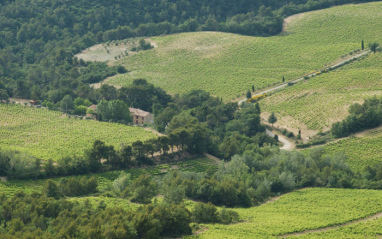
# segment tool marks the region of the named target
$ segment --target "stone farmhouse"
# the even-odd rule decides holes
[[[151,124],[154,122],[153,115],[150,113],[139,109],[133,108],[129,108],[130,112],[131,117],[132,115],[132,120],[134,124],[139,125],[147,124]]]
[[[152,114],[148,112],[138,109],[129,107],[130,114],[132,118],[133,124],[138,125],[148,124],[152,124],[154,123],[154,119]],[[90,114],[86,114],[86,117],[93,117],[97,118],[96,109],[97,111],[97,105],[94,105],[94,104],[89,107],[86,109],[91,109],[96,113]]]

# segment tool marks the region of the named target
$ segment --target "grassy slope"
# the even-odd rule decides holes
[[[301,127],[301,124],[306,125],[308,129],[317,130],[321,129],[326,130],[330,128],[332,123],[342,120],[348,115],[348,108],[352,103],[361,102],[366,98],[376,95],[382,95],[382,83],[380,71],[380,63],[382,59],[382,54],[379,53],[370,55],[361,60],[354,62],[334,71],[317,76],[307,81],[299,83],[267,98],[260,102],[263,109],[269,112],[276,112],[282,126],[287,126],[293,128]],[[287,120],[282,120],[285,116]]]
[[[248,219],[245,222],[231,225],[207,224],[208,230],[191,238],[277,238],[278,235],[283,235],[288,233],[323,227],[342,223],[377,213],[382,211],[382,191],[364,190],[330,189],[319,188],[300,190],[283,196],[278,200],[272,203],[247,209],[235,209],[243,219]]]
[[[362,222],[355,225],[351,225],[332,230],[326,232],[312,233],[301,236],[295,237],[289,237],[292,238],[298,238],[302,239],[306,238],[310,239],[321,238],[328,238],[341,239],[339,238],[347,239],[351,238],[355,239],[374,238],[381,238],[382,232],[382,228],[381,226],[382,220],[380,217],[379,219],[375,219],[371,221],[366,222]]]
[[[146,131],[142,128],[88,120],[70,119],[62,115],[62,113],[51,111],[44,109],[38,109],[17,105],[12,105],[0,104],[0,147],[3,149],[12,149],[22,151],[39,158],[46,160],[50,158],[56,160],[66,155],[72,156],[73,154],[82,155],[84,150],[91,147],[95,139],[99,139],[108,144],[114,145],[115,149],[119,149],[121,143],[129,144],[137,140],[143,140],[151,138],[156,136],[152,132]]]
[[[348,162],[352,169],[358,171],[362,171],[365,166],[369,165],[371,166],[377,163],[382,162],[382,128],[377,128],[379,129],[372,130],[360,135],[353,136],[345,139],[342,139],[336,142],[324,146],[326,151],[330,154],[338,152],[344,152],[348,157]]]
[[[243,36],[225,33],[207,32],[186,33],[152,38],[158,47],[152,50],[146,51],[124,59],[119,62],[127,67],[131,73],[113,78],[108,82],[113,84],[122,85],[130,84],[133,79],[144,78],[171,93],[179,93],[194,89],[204,89],[224,99],[229,100],[245,93],[251,86],[262,87],[280,82],[283,75],[288,79],[297,78],[302,75],[332,62],[350,51],[360,48],[360,43],[363,38],[366,42],[375,41],[382,36],[381,32],[376,30],[382,27],[382,14],[380,10],[382,3],[371,3],[360,5],[349,5],[308,13],[296,18],[289,23],[287,32],[277,36],[265,38]]]

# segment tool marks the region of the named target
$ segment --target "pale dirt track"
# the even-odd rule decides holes
[[[291,142],[283,135],[278,135],[278,138],[279,142],[283,143],[283,147],[282,147],[279,149],[286,150],[290,151],[294,149],[295,149],[295,144]],[[267,135],[271,136],[269,137],[274,137],[275,134],[271,131],[267,129],[266,130]]]
[[[262,91],[252,95],[253,96],[261,95],[263,94],[267,94],[274,91],[281,89],[289,85],[287,84],[290,83],[294,84],[304,80],[305,75],[304,77],[299,78],[288,82]],[[370,50],[366,50],[351,57],[331,65],[325,68],[326,69],[332,68],[336,68],[341,66],[345,64],[347,61],[351,60],[356,59],[365,55],[366,55],[371,52]],[[315,72],[307,75],[305,76],[310,77],[315,76],[318,74]],[[238,102],[239,105],[246,101],[248,99],[243,99],[239,101]]]
[[[341,224],[337,224],[339,225],[325,227],[316,229],[306,230],[301,232],[297,232],[279,236],[281,238],[286,238],[292,236],[300,236],[308,234],[313,233],[327,232],[328,231],[337,229],[341,227],[354,225],[360,223],[364,223],[373,220],[378,219],[382,217],[382,212],[378,212],[380,213],[375,214],[362,218],[348,222]]]

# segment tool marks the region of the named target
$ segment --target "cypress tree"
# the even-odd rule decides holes
[[[249,89],[246,94],[246,98],[248,99],[251,98],[252,94],[251,96],[251,92]]]

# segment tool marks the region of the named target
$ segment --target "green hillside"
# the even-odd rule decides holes
[[[284,195],[278,201],[264,205],[247,209],[235,209],[244,221],[244,222],[231,225],[206,224],[207,230],[197,236],[189,237],[192,238],[276,238],[280,235],[339,224],[368,216],[382,211],[381,191],[365,190],[311,188],[297,191]]]
[[[17,150],[45,160],[50,159],[57,160],[64,156],[82,155],[85,149],[90,148],[95,140],[99,139],[119,149],[121,143],[129,144],[137,140],[145,140],[156,136],[152,133],[141,128],[112,123],[108,123],[91,120],[83,120],[65,117],[61,112],[52,111],[45,109],[39,109],[9,104],[0,104],[0,148]]]
[[[326,130],[330,128],[332,123],[343,120],[349,114],[348,109],[351,104],[357,102],[362,103],[364,99],[376,95],[381,95],[382,91],[382,84],[380,70],[380,63],[382,59],[382,54],[372,54],[360,61],[354,62],[339,69],[310,79],[310,80],[299,83],[267,98],[260,102],[265,111],[278,113],[281,126],[287,126],[293,128],[297,128],[305,124],[307,129],[316,130],[322,129]]]
[[[344,139],[342,139],[336,142],[326,145],[325,149],[327,153],[332,154],[338,152],[344,152],[347,156],[349,165],[356,171],[362,171],[366,165],[372,166],[378,163],[382,163],[382,128],[377,129],[368,131],[365,133],[360,134]]]
[[[379,216],[379,218],[375,218],[366,222],[361,222],[356,224],[333,229],[325,232],[311,233],[306,234],[301,236],[291,237],[289,238],[298,238],[302,239],[306,238],[310,239],[325,238],[334,238],[332,239],[345,238],[361,239],[368,238],[380,238],[382,233],[381,226],[382,220]]]
[[[382,37],[382,32],[374,30],[382,27],[380,10],[382,2],[357,5],[348,5],[307,13],[293,17],[287,21],[286,32],[279,35],[265,38],[244,36],[217,32],[206,32],[186,33],[150,38],[158,47],[123,59],[117,63],[122,64],[132,72],[112,78],[108,83],[119,85],[127,85],[137,78],[143,78],[173,94],[185,92],[192,89],[204,89],[219,97],[229,100],[242,96],[253,85],[257,88],[261,88],[281,82],[283,76],[288,80],[298,78],[305,74],[322,67],[361,47],[361,40],[364,39],[366,43],[376,41]]]

